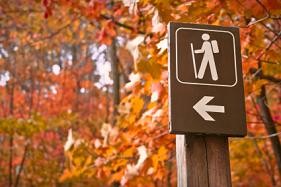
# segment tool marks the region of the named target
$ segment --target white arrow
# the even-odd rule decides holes
[[[205,120],[208,121],[215,121],[215,119],[211,117],[208,113],[209,112],[214,112],[225,113],[225,108],[224,106],[212,105],[206,105],[215,97],[211,96],[205,96],[197,102],[193,107],[196,112]]]

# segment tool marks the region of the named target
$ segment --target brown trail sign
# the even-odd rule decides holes
[[[234,27],[227,27],[203,25],[170,22],[169,27],[169,101],[170,133],[183,134],[177,136],[178,182],[179,186],[184,186],[188,185],[193,186],[231,186],[228,151],[228,143],[227,136],[246,136],[246,124],[242,71],[239,36],[239,29]]]

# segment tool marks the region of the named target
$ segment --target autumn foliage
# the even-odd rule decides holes
[[[248,136],[240,139],[230,139],[231,166],[233,186],[281,186],[281,149],[280,145],[281,119],[281,87],[281,2],[272,0],[205,0],[186,1],[182,0],[79,0],[12,0],[8,1],[0,0],[0,186],[139,186],[176,186],[175,136],[168,133],[168,82],[167,25],[169,21],[174,21],[240,27],[240,35],[247,120]]]

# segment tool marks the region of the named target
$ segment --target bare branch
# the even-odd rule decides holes
[[[260,0],[256,0],[257,3],[263,8],[266,13],[267,14],[263,17],[259,19],[249,23],[248,24],[244,26],[239,26],[242,28],[246,28],[258,23],[262,22],[270,18],[272,18],[270,13],[267,8],[266,8],[264,4],[262,4]],[[238,1],[241,6],[243,6],[240,1]],[[254,15],[253,18],[255,18]]]
[[[275,31],[271,28],[265,24],[263,23],[261,23],[265,28],[273,33],[274,33],[275,36],[279,35],[277,34],[279,33]]]
[[[281,31],[277,34],[279,35],[276,35],[266,47],[260,54],[256,59],[259,61],[260,61],[261,57],[266,53],[277,40],[278,39],[279,39],[281,35]]]
[[[72,20],[72,21],[65,25],[60,28],[54,32],[46,36],[40,38],[34,41],[28,43],[23,46],[25,47],[29,45],[32,45],[38,42],[46,40],[51,38],[57,35],[62,31],[67,28],[72,24],[74,20]]]
[[[263,3],[259,0],[256,0],[257,3],[263,8],[267,15],[268,16],[270,17],[270,13],[267,8],[266,8],[264,4],[261,4]]]
[[[278,83],[277,84],[281,83],[281,79],[276,78],[272,76],[261,74],[260,77],[261,79],[265,79],[274,83]]]
[[[263,63],[265,63],[277,65],[281,65],[281,62],[276,62],[268,60],[263,59],[259,60]]]
[[[101,17],[107,20],[111,20],[112,21],[117,25],[126,29],[133,31],[135,31],[135,28],[131,26],[125,24],[117,21],[114,19],[114,17],[103,14],[101,14]],[[136,33],[143,34],[147,34],[143,31],[139,31]]]
[[[264,17],[253,22],[251,22],[244,27],[248,27],[263,21],[269,18],[270,16],[268,16],[268,15]]]

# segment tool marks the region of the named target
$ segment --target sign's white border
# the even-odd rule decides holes
[[[237,83],[237,73],[236,56],[235,39],[233,34],[229,31],[215,30],[211,29],[207,29],[191,28],[185,28],[181,27],[177,29],[175,33],[175,37],[176,53],[176,77],[177,81],[183,84],[201,85],[212,86],[229,87],[234,87]],[[231,85],[225,84],[227,85],[221,84],[203,83],[190,82],[182,81],[179,79],[178,74],[178,59],[177,42],[177,35],[179,30],[195,30],[204,31],[217,32],[226,33],[231,35],[233,40],[233,51],[235,71],[235,82]]]

